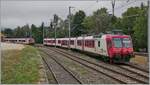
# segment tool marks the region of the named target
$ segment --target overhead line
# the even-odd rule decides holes
[[[134,2],[132,2],[128,3],[128,2],[124,5],[122,5],[113,9],[117,10],[120,9],[129,5],[136,2],[135,0]],[[112,12],[112,10],[111,10],[107,12]]]
[[[0,0],[3,1],[112,1],[110,0]],[[124,0],[115,0],[118,1],[126,1]],[[135,0],[138,1],[142,1],[140,0]],[[148,1],[146,0],[141,0],[144,1]]]

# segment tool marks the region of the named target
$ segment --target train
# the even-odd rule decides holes
[[[99,55],[101,57],[106,61],[111,62],[109,63],[120,62],[129,62],[132,57],[134,57],[132,41],[131,37],[128,35],[112,34],[101,34],[103,35],[86,36],[75,37],[69,38],[44,38],[43,44],[47,46],[55,46],[55,45],[59,47],[75,49],[81,51],[90,53]],[[69,42],[70,40],[70,44]]]
[[[25,44],[34,44],[35,42],[34,38],[4,38],[3,41],[8,43],[12,43]]]

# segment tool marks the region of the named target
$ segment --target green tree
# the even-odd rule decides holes
[[[122,20],[123,30],[125,34],[130,34],[128,35],[134,36],[132,35],[133,33],[133,27],[135,26],[135,22],[137,18],[139,13],[140,13],[140,7],[130,7],[132,8],[128,8],[128,10],[122,14]],[[137,15],[137,16],[136,17],[136,15]]]
[[[138,48],[143,48],[141,49],[146,48],[147,50],[147,45],[148,39],[147,41],[148,35],[147,31],[148,33],[148,27],[147,22],[148,24],[147,20],[148,21],[147,11],[147,7],[142,6],[139,14],[139,17],[136,19],[135,24],[133,28],[134,32],[134,40],[135,46],[134,46],[138,51]]]
[[[95,24],[96,22],[95,33],[98,34],[101,32],[106,32],[104,31],[109,30],[109,26],[111,18],[109,14],[108,13],[106,8],[103,8],[99,9],[95,12],[94,12],[93,16],[95,21],[94,20]]]
[[[77,12],[76,13],[73,17],[73,20],[71,24],[72,24],[71,27],[71,36],[80,36],[82,34],[86,33],[85,30],[85,28],[82,24],[86,15],[85,15],[84,11],[80,10]]]
[[[57,26],[59,18],[58,15],[54,14],[53,24],[54,22]]]
[[[5,36],[10,37],[12,37],[14,34],[12,29],[10,28],[5,28],[2,32]]]
[[[95,32],[95,28],[94,30],[95,26],[94,20],[93,16],[89,16],[85,18],[82,24],[83,24],[83,25],[86,29],[89,35],[90,34],[92,33]]]
[[[33,24],[31,26],[32,37],[35,39],[36,44],[38,41],[37,37],[38,39],[38,35],[37,32],[38,34],[37,30],[38,31],[37,27]]]
[[[23,28],[19,26],[18,27],[14,29],[14,37],[24,37],[25,36],[25,32],[21,29]]]
[[[38,29],[38,43],[43,43],[43,31],[44,27],[44,23],[43,21],[41,25]]]

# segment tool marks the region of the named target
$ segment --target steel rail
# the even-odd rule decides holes
[[[132,63],[125,63],[125,65],[129,66],[136,69],[149,73],[149,70],[145,69],[144,68],[140,66],[140,67],[137,66]]]
[[[78,79],[75,75],[64,66],[53,57],[52,56],[52,55],[51,55],[45,51],[43,49],[42,52],[44,52],[46,54],[58,64],[67,72],[76,80],[77,80],[79,84],[83,84],[83,82]],[[56,57],[57,56],[55,56],[55,57]],[[53,55],[53,56],[54,56],[54,55]]]
[[[61,54],[62,54],[67,57],[71,59],[80,63],[82,63],[74,59],[72,59],[72,58],[68,56],[68,55],[72,56],[74,56],[74,58],[77,58],[81,60],[85,61],[89,63],[103,68],[116,73],[122,75],[131,79],[134,80],[138,81],[140,83],[145,83],[143,84],[147,83],[149,83],[132,77],[128,75],[126,75],[117,71],[107,68],[103,66],[100,66],[100,65],[86,60],[78,57],[69,53],[65,52],[66,53],[64,54],[64,51],[62,51],[58,49],[56,50],[52,50]],[[66,54],[67,54],[68,54],[67,56]]]
[[[48,64],[44,57],[42,57],[43,60],[46,65],[51,73],[52,73],[53,78],[54,78],[56,83],[59,84],[54,72],[53,73],[52,69]]]

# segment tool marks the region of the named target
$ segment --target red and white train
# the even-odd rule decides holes
[[[12,43],[25,44],[34,44],[35,42],[36,41],[32,38],[4,38],[4,40],[2,41]]]
[[[96,54],[101,55],[101,57],[108,61],[113,62],[129,62],[130,58],[134,56],[133,53],[133,49],[131,37],[128,35],[122,35],[106,34],[102,34],[104,35],[96,36],[88,36],[84,37],[84,36],[82,37],[70,38],[70,48],[80,50],[82,51]],[[58,38],[57,37],[56,42],[54,38],[46,38],[45,37],[43,45],[44,44],[45,45],[55,46],[56,43],[56,46],[65,47],[63,48],[68,48],[69,46],[69,38]]]

